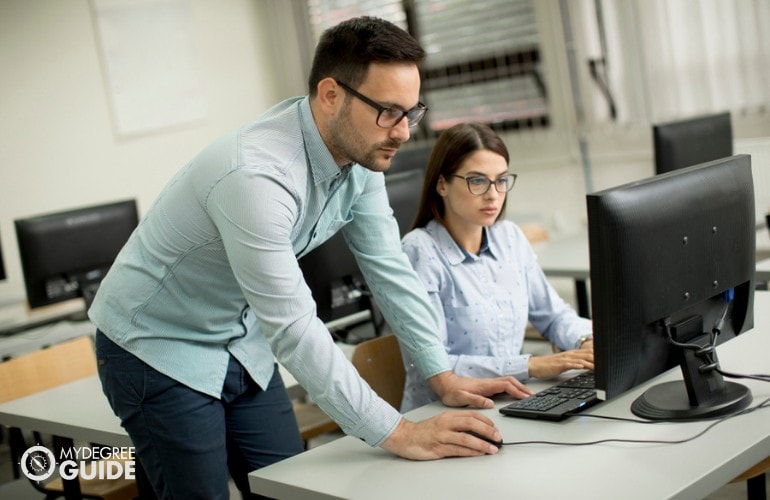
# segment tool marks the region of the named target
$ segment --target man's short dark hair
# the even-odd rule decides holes
[[[365,16],[350,19],[326,30],[322,35],[316,48],[308,83],[310,95],[315,95],[319,81],[328,77],[332,77],[355,88],[365,80],[370,63],[408,63],[421,64],[425,57],[425,52],[416,40],[408,33],[391,22],[373,17]]]

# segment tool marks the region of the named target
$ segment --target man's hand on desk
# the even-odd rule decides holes
[[[534,393],[522,383],[513,377],[481,378],[474,378],[457,376],[449,370],[432,377],[428,380],[434,392],[440,396],[443,403],[448,406],[470,406],[478,408],[492,408],[494,404],[490,397],[504,393],[520,399],[530,396]]]
[[[501,441],[501,435],[489,418],[476,411],[464,410],[462,411],[449,411],[419,422],[412,422],[403,417],[394,431],[380,447],[404,458],[415,460],[432,460],[447,457],[475,456],[497,453],[498,447],[467,433],[474,432],[495,441]]]

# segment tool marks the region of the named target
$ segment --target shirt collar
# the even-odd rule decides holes
[[[479,256],[471,254],[460,247],[454,240],[444,225],[433,219],[425,226],[428,233],[433,235],[434,239],[438,242],[439,248],[446,258],[449,263],[454,266],[462,263],[467,260],[477,260]],[[483,228],[482,242],[479,254],[488,253],[495,261],[497,252],[493,234],[487,227]]]
[[[331,153],[322,138],[313,117],[308,95],[299,102],[299,109],[300,125],[305,146],[306,159],[312,173],[314,184],[326,184],[338,177],[347,173],[351,169],[347,168],[340,168],[336,163]]]

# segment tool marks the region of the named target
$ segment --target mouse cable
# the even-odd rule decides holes
[[[739,374],[728,372],[718,368],[716,371],[724,377],[740,379],[749,379],[770,382],[770,375],[766,374],[755,374],[749,375],[743,374]]]
[[[592,441],[578,442],[564,442],[537,440],[503,442],[502,446],[541,444],[546,445],[571,446],[585,446],[608,443],[662,444],[682,444],[696,439],[705,434],[717,425],[729,419],[734,417],[751,413],[756,410],[770,407],[770,398],[766,399],[757,405],[718,419],[714,421],[702,430],[689,437],[678,440],[642,440],[619,438],[609,438]],[[588,414],[580,414],[579,417],[587,417],[601,419],[613,420],[636,423],[652,424],[673,423],[677,422],[643,420]]]

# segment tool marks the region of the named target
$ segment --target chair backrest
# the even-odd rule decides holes
[[[0,363],[0,403],[28,395],[96,374],[97,370],[93,343],[90,337],[84,336]]]
[[[400,409],[405,383],[405,371],[399,345],[396,336],[388,334],[358,344],[353,353],[351,361],[361,376],[381,398],[385,400],[395,408]]]

